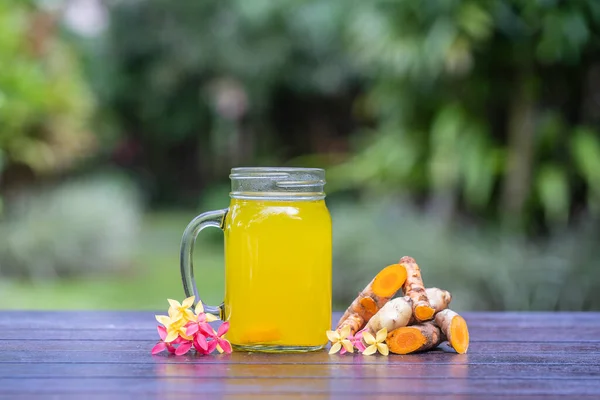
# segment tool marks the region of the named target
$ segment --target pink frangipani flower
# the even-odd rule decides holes
[[[160,340],[151,350],[152,355],[165,351],[177,355],[187,354],[193,347],[197,353],[206,355],[212,353],[215,349],[222,353],[231,353],[232,349],[230,342],[224,336],[230,327],[228,322],[223,323],[216,332],[208,323],[218,320],[217,316],[205,312],[200,300],[192,312],[191,307],[194,301],[194,296],[185,299],[182,303],[169,299],[169,306],[168,315],[157,315],[156,319],[161,324],[157,328]]]
[[[218,320],[218,317],[212,314],[208,313],[207,314],[204,310],[203,304],[200,300],[195,307],[195,312],[197,316],[198,317],[194,320],[198,322],[198,323],[203,322],[213,322]]]
[[[187,327],[186,334],[190,336],[194,336],[194,346],[198,352],[205,354],[209,354],[216,349],[221,353],[232,353],[231,345],[229,341],[223,337],[229,329],[229,322],[224,322],[219,328],[217,332],[206,322],[189,323]]]
[[[211,339],[209,345],[215,342],[215,346],[219,353],[226,353],[228,354],[232,352],[232,348],[230,342],[223,337],[229,331],[229,322],[224,322],[219,328],[216,333],[207,323],[200,323],[198,324],[200,332],[204,333],[206,337]]]
[[[223,336],[228,332],[229,328],[229,322],[224,322],[219,328],[215,338],[217,342],[217,349],[220,353],[224,353],[229,354],[232,352],[232,348],[230,342]]]
[[[192,347],[192,341],[185,341],[178,346],[174,354],[180,356],[178,355],[183,355],[187,353]]]
[[[216,349],[217,345],[217,341],[213,340],[209,341],[207,341],[203,335],[199,334],[195,338],[194,342],[194,346],[197,352],[201,354],[206,355],[210,354]]]
[[[349,337],[348,339],[350,340],[354,347],[356,347],[358,351],[362,353],[366,348],[366,347],[363,341],[363,334],[365,330],[366,329],[364,329],[359,331],[354,335]]]
[[[213,342],[207,342],[207,336],[210,337],[212,336],[212,329],[205,321],[201,320],[199,315],[199,321],[189,323],[186,327],[186,334],[193,337],[193,345],[197,352],[204,354],[210,354],[216,348],[216,343],[213,345],[210,344]],[[207,335],[207,327],[210,334]],[[208,327],[203,326],[205,325]]]
[[[190,342],[180,337],[179,337],[171,342],[167,342],[163,341],[167,338],[167,329],[163,326],[158,326],[157,328],[159,336],[161,340],[152,348],[151,353],[153,355],[157,354],[166,350],[172,354],[178,354],[177,351],[182,352],[185,350],[186,346],[183,347],[183,349],[179,350],[181,346],[188,342]],[[173,346],[178,344],[178,347]],[[180,354],[185,354],[186,350],[185,352]]]

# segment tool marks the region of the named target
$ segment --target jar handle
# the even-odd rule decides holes
[[[205,312],[216,315],[223,320],[224,310],[223,302],[219,307],[209,306],[204,304],[199,296],[194,278],[193,257],[194,245],[199,232],[208,227],[217,227],[224,231],[224,226],[225,218],[229,209],[225,209],[206,212],[201,214],[192,220],[186,228],[182,238],[180,254],[180,265],[182,280],[186,297],[195,296],[194,307],[197,302],[202,302]]]

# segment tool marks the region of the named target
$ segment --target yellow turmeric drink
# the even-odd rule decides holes
[[[287,348],[302,347],[321,347],[327,343],[325,331],[331,328],[331,220],[324,200],[303,201],[253,200],[233,198],[224,223],[226,277],[224,317],[230,321],[230,329],[227,335],[232,344],[241,347]]]
[[[225,301],[218,307],[203,304],[205,311],[231,323],[227,337],[237,350],[273,352],[304,352],[322,349],[327,341],[325,332],[331,328],[331,249],[332,243],[331,220],[324,200],[325,170],[316,168],[274,167],[240,167],[231,169],[231,202],[228,208],[204,212],[192,220],[185,229],[182,239],[180,255],[181,259],[180,267],[184,290],[187,296],[194,296],[196,301],[201,301],[194,279],[193,253],[196,237],[204,229],[210,227],[222,229],[225,236]]]

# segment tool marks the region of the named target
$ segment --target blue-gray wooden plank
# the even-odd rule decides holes
[[[54,312],[0,311],[0,396],[9,397],[36,395],[81,397],[156,396],[166,397],[180,395],[236,398],[253,397],[278,398],[304,396],[312,399],[337,397],[380,398],[439,396],[446,398],[478,398],[494,396],[535,396],[600,397],[600,313],[464,313],[470,329],[472,343],[467,355],[457,355],[446,347],[429,353],[401,356],[396,355],[367,357],[361,355],[329,356],[325,351],[306,354],[261,354],[239,353],[224,355],[174,357],[164,354],[153,356],[148,352],[158,338],[153,312],[122,312],[66,311]],[[335,323],[339,313],[332,316]]]

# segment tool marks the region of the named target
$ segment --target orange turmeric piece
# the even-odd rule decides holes
[[[443,336],[439,328],[432,322],[426,322],[421,324],[398,328],[388,334],[386,341],[390,352],[397,354],[406,354],[428,350],[437,347],[443,340]]]
[[[407,272],[405,268],[398,264],[393,264],[381,270],[352,303],[348,308],[337,324],[336,330],[340,330],[346,326],[350,326],[351,330],[351,334],[354,334],[365,326],[370,319],[374,315],[392,298],[405,282],[407,276]]]
[[[436,326],[439,326],[449,343],[457,353],[462,354],[467,352],[469,344],[469,334],[466,322],[460,315],[450,309],[446,309],[436,314],[435,319]]]
[[[240,344],[266,344],[275,342],[280,339],[281,333],[279,329],[275,326],[254,326],[247,331],[241,336],[239,340]]]
[[[430,303],[422,279],[420,269],[416,262],[413,258],[405,256],[401,258],[399,263],[406,268],[407,276],[403,286],[403,290],[405,295],[411,298],[413,305],[413,313],[416,320],[421,322],[431,320],[435,314],[435,310]]]

